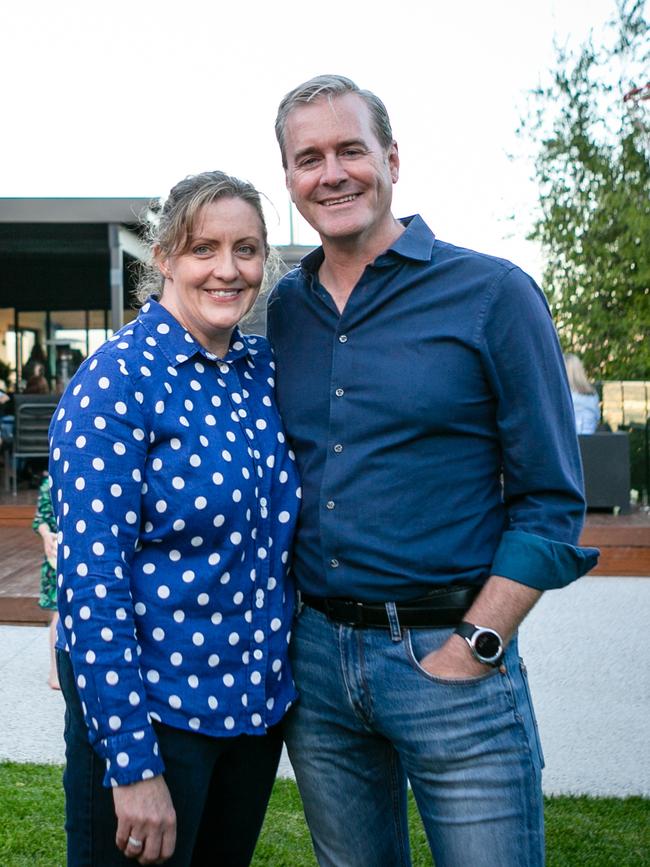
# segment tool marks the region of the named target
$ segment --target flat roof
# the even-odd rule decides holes
[[[123,223],[130,224],[137,223],[140,217],[154,197],[149,198],[0,198],[0,223]]]

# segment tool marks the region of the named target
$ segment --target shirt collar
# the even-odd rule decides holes
[[[197,353],[203,355],[208,361],[218,361],[218,357],[203,347],[178,321],[173,315],[151,295],[139,311],[138,320],[149,336],[147,340],[154,340],[165,356],[171,366],[176,367]],[[249,342],[236,325],[232,333],[228,352],[222,360],[226,362],[231,362],[250,354]]]
[[[379,255],[375,261],[376,265],[385,264],[392,260],[394,255],[412,260],[426,262],[430,261],[433,247],[435,242],[435,235],[419,214],[399,219],[405,230],[385,252]],[[300,260],[300,267],[310,274],[316,274],[325,259],[322,246],[312,251]]]

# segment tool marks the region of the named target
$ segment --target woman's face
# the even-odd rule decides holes
[[[186,252],[159,259],[158,265],[164,277],[164,288],[161,303],[207,350],[221,357],[226,354],[233,328],[251,308],[258,294],[264,273],[265,251],[263,229],[259,215],[252,205],[240,198],[221,198],[201,209],[197,215]]]

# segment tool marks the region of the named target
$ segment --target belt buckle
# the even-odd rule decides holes
[[[331,618],[346,626],[355,627],[363,625],[363,603],[355,600],[342,599],[337,601],[337,609],[336,616]],[[328,610],[328,617],[330,615]]]

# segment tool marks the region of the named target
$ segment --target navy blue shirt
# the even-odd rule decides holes
[[[456,583],[482,583],[494,573],[543,590],[569,583],[596,564],[596,550],[576,548],[584,513],[581,472],[571,401],[560,349],[545,298],[532,279],[511,263],[438,241],[419,216],[405,219],[406,230],[387,251],[365,268],[341,315],[317,275],[324,256],[320,247],[278,283],[268,303],[269,335],[277,358],[277,401],[302,474],[303,502],[294,551],[294,574],[303,592],[381,602],[418,597],[433,587]]]
[[[296,696],[287,657],[294,592],[288,577],[291,541],[300,499],[299,481],[274,402],[274,362],[266,339],[233,333],[228,354],[221,360],[205,350],[164,307],[150,299],[135,321],[119,331],[80,367],[61,400],[51,428],[52,499],[59,527],[58,570],[60,616],[92,744],[106,760],[105,785],[127,784],[164,771],[151,721],[218,737],[261,733],[279,721]]]

